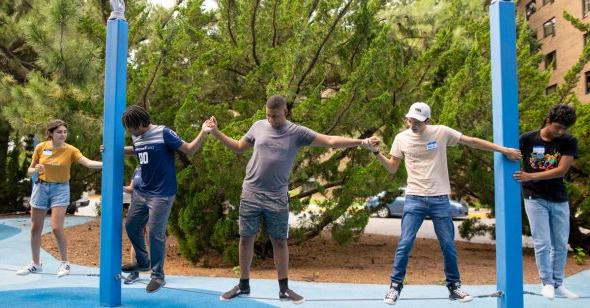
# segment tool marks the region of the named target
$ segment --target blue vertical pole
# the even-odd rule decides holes
[[[513,173],[519,169],[519,162],[511,162],[499,153],[495,153],[494,160],[495,203],[496,223],[496,271],[497,287],[504,295],[497,300],[497,308],[523,308],[523,277],[521,225],[521,197],[520,186],[513,178]],[[518,148],[519,129],[518,124],[518,88],[517,79],[515,5],[512,1],[494,1],[490,7],[490,24],[493,114],[493,128],[494,142],[503,146]]]
[[[122,207],[123,167],[124,129],[121,122],[121,118],[126,106],[126,68],[127,62],[128,28],[127,22],[121,18],[107,20],[107,31],[105,69],[104,114],[103,143],[104,147],[103,157],[101,221],[100,262],[100,305],[105,306],[121,306],[121,282],[118,278],[121,271],[122,237]]]

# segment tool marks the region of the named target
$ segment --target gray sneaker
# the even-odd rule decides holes
[[[449,291],[449,299],[452,300],[457,300],[464,303],[472,301],[473,299],[469,294],[461,289],[461,284],[459,283],[455,283],[448,286],[447,287]]]
[[[240,289],[239,285],[237,285],[222,295],[221,294],[220,299],[221,301],[225,301],[230,300],[241,295],[249,295],[250,293],[250,288],[244,289]]]
[[[293,302],[295,304],[300,304],[304,302],[305,301],[303,297],[296,293],[292,290],[291,289],[287,289],[284,291],[280,291],[279,294],[279,298],[282,300],[289,300]]]
[[[136,264],[138,263],[134,262],[132,263],[126,264],[122,266],[122,272],[126,273],[139,272],[145,272],[151,270],[150,264],[144,265]]]
[[[140,280],[139,273],[140,272],[131,272],[124,280],[124,284],[128,284],[126,285],[132,284]]]

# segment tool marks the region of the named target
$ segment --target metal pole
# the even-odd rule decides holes
[[[110,0],[113,11],[107,23],[107,29],[105,67],[104,114],[103,143],[104,147],[103,156],[102,184],[101,223],[100,262],[100,306],[121,306],[121,282],[119,277],[121,270],[122,238],[122,204],[124,129],[121,122],[121,118],[126,106],[126,76],[128,33],[128,25],[124,17],[124,4],[122,0]]]
[[[497,288],[503,295],[497,299],[497,308],[523,308],[523,262],[522,258],[521,193],[519,184],[513,179],[513,173],[519,169],[519,163],[507,160],[503,155],[495,153],[494,162],[495,202],[496,224],[496,240]],[[490,5],[490,25],[493,116],[494,142],[503,146],[518,148],[519,129],[518,124],[518,90],[517,77],[516,44],[515,6],[513,1],[496,1]]]

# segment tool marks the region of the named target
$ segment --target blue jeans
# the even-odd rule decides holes
[[[434,227],[444,258],[444,270],[446,278],[447,286],[461,282],[458,267],[458,261],[457,252],[454,240],[454,225],[452,221],[451,210],[448,196],[444,195],[440,196],[426,196],[406,195],[402,219],[400,240],[396,250],[391,277],[391,281],[399,284],[403,284],[410,253],[418,231],[423,221],[427,215],[431,217]]]
[[[164,279],[164,265],[166,254],[166,232],[168,220],[175,197],[176,196],[147,196],[134,191],[132,195],[131,204],[127,213],[125,225],[127,234],[132,244],[136,254],[136,262],[140,265],[145,265],[150,264],[150,258],[152,271],[151,278],[158,279]],[[145,244],[144,230],[147,224],[150,246],[149,256]]]
[[[564,277],[564,273],[567,257],[567,249],[569,233],[569,223],[570,211],[568,202],[552,202],[542,199],[524,199],[525,207],[532,233],[536,262],[541,280],[544,285],[553,285],[557,287],[562,285]]]

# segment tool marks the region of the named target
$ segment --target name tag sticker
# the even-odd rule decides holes
[[[46,149],[45,151],[44,149],[42,154],[45,156],[51,156],[52,154],[52,150],[48,150]]]
[[[545,151],[545,147],[543,146],[533,146],[533,148],[532,152],[533,156],[540,158],[544,157]]]
[[[438,148],[438,145],[437,141],[431,141],[427,143],[426,148],[427,151],[430,151]]]

